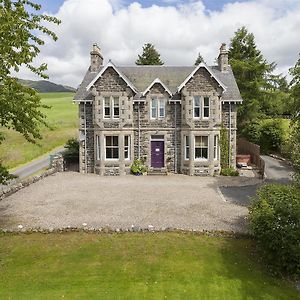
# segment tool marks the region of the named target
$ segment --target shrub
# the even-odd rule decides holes
[[[286,134],[285,129],[284,121],[281,119],[265,119],[260,121],[249,124],[243,129],[242,134],[247,140],[253,143],[260,145],[262,153],[279,152],[281,151],[282,144],[284,143]]]
[[[72,138],[70,139],[69,139],[64,147],[66,149],[63,153],[64,160],[68,163],[79,162],[79,143],[77,139],[73,138]]]
[[[143,164],[141,160],[137,159],[135,161],[134,159],[133,165],[132,163],[131,170],[132,174],[139,175],[137,174],[142,174],[146,172],[147,172],[147,167]]]
[[[239,174],[237,170],[236,170],[232,167],[228,167],[226,168],[222,168],[220,174],[224,176],[238,176]]]
[[[250,228],[255,238],[262,253],[263,257],[270,267],[273,272],[277,273],[283,273],[293,275],[300,275],[300,189],[294,185],[285,185],[273,184],[271,185],[266,185],[259,189],[250,209]]]

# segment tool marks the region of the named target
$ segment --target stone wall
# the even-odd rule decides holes
[[[236,146],[237,142],[236,138],[237,128],[237,108],[236,104],[230,104],[225,102],[222,106],[222,122],[228,132],[228,139],[230,139],[231,155],[230,163],[231,167],[236,168],[236,158],[237,150]],[[230,120],[231,122],[231,132],[229,132],[230,124]],[[230,114],[230,106],[231,108],[231,117]]]

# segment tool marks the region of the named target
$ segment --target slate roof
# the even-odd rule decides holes
[[[158,77],[169,89],[173,93],[175,98],[178,97],[177,89],[192,72],[195,68],[195,66],[115,66],[119,71],[126,76],[129,80],[139,91],[135,98],[139,98],[144,90]],[[222,100],[242,101],[231,67],[227,73],[223,73],[219,71],[218,66],[211,66],[210,69],[216,78],[223,83],[226,88],[222,96]],[[93,100],[91,92],[86,90],[86,88],[97,75],[105,66],[104,66],[97,72],[93,72],[87,71],[82,82],[79,87],[74,97],[74,100]]]

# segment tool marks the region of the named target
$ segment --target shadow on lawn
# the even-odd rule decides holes
[[[222,258],[223,265],[220,276],[231,282],[231,285],[236,287],[240,299],[253,299],[257,300],[270,299],[300,299],[300,293],[298,298],[297,296],[297,292],[290,284],[278,278],[272,276],[267,270],[267,268],[260,259],[260,257],[256,249],[255,241],[250,239],[238,238],[226,238],[220,250],[220,254]],[[235,299],[234,295],[231,299]]]

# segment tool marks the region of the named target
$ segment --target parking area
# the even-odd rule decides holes
[[[183,175],[104,177],[91,174],[82,174],[70,172],[54,174],[35,183],[0,201],[0,228],[15,229],[20,224],[26,228],[34,228],[38,227],[48,229],[64,228],[69,226],[74,227],[81,227],[85,226],[96,228],[104,227],[128,229],[133,225],[137,227],[146,228],[150,225],[157,229],[173,228],[203,230],[222,230],[240,232],[246,232],[246,218],[248,211],[246,207],[225,201],[219,191],[220,179],[211,177],[191,177]]]

